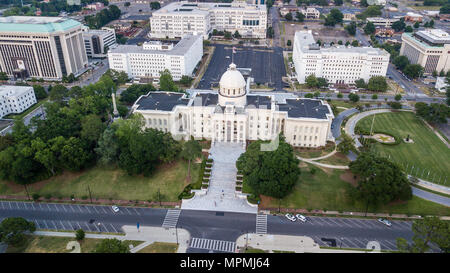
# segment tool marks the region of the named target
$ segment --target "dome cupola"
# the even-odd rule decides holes
[[[235,64],[232,62],[226,72],[222,76],[219,83],[219,104],[223,106],[228,102],[233,102],[237,106],[245,106],[246,102],[246,81],[242,75],[237,69]]]

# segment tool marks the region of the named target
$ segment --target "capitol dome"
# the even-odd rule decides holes
[[[231,63],[228,69],[222,76],[219,82],[219,104],[224,105],[228,102],[233,102],[235,105],[244,106],[246,101],[246,82],[244,78],[240,72],[236,69],[236,65],[233,63]]]
[[[241,88],[245,87],[246,83],[244,78],[240,72],[236,69],[236,65],[233,63],[231,63],[228,69],[222,76],[219,83],[221,89],[224,88]]]

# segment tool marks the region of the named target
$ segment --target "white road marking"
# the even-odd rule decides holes
[[[115,227],[111,224],[109,224],[114,230],[117,234],[118,232],[116,228],[115,230]]]
[[[66,230],[67,230],[62,221],[60,219],[60,223],[65,231]]]
[[[69,220],[68,222],[71,227],[71,230],[75,230],[73,226]]]
[[[46,225],[46,229],[49,229],[49,227],[45,220],[43,220],[44,224]]]
[[[340,219],[342,223],[343,223],[348,226],[353,228],[355,226],[353,225],[352,225],[346,222],[350,220],[344,219]]]
[[[132,208],[135,210],[136,214],[140,216],[140,214],[136,208]]]
[[[67,212],[66,208],[64,207],[67,205],[62,205],[63,210],[66,212]]]

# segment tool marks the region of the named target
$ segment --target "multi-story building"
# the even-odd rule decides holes
[[[82,35],[82,25],[77,21],[60,17],[11,16],[0,18],[0,71],[6,72],[10,76],[18,76],[26,78],[30,77],[41,78],[48,80],[60,80],[64,76],[72,73],[76,76],[84,72],[88,65],[88,61]]]
[[[326,79],[331,83],[342,84],[352,84],[359,79],[363,79],[367,82],[372,76],[386,76],[390,54],[383,49],[368,47],[337,46],[321,47],[316,43],[312,34],[311,30],[306,31],[298,31],[295,33],[293,50],[293,60],[297,77],[298,83],[305,83],[305,79],[313,73],[316,77],[322,77]]]
[[[448,33],[440,29],[431,29],[414,32],[416,33],[402,33],[402,45],[400,51],[400,55],[406,56],[412,64],[420,64],[424,69],[424,73],[432,73],[435,71],[439,72],[442,71],[446,72],[450,70],[450,37]]]
[[[222,3],[216,3],[198,2],[194,3],[185,1],[171,3],[154,12],[150,19],[151,31],[148,36],[155,38],[178,38],[182,37],[186,34],[192,34],[197,33],[203,36],[206,40],[213,29],[220,31],[228,31],[233,33],[237,30],[242,37],[262,38],[266,38],[267,13],[267,9],[265,5],[255,5],[244,2]]]
[[[382,6],[386,5],[386,0],[367,0],[367,4],[370,5],[382,5]]]
[[[307,99],[301,99],[292,94],[267,93],[263,94],[251,93],[249,89],[250,84],[249,79],[245,80],[241,73],[237,69],[233,62],[222,76],[219,83],[219,91],[205,90],[190,90],[189,95],[181,93],[165,92],[151,92],[139,98],[132,107],[132,111],[143,115],[146,127],[152,128],[171,133],[175,137],[186,139],[193,137],[199,139],[205,138],[211,140],[213,145],[217,142],[229,142],[240,143],[245,147],[247,140],[274,140],[282,132],[287,142],[294,146],[311,147],[324,146],[327,141],[334,141],[331,131],[331,123],[334,116],[330,106],[321,100]]]
[[[306,19],[319,19],[320,17],[320,11],[315,8],[309,7],[305,8],[307,9],[301,9],[300,12],[304,15]]]
[[[83,37],[87,56],[91,58],[101,58],[107,56],[107,50],[112,47],[116,44],[116,38],[114,29],[105,27],[100,30],[92,30],[87,27],[83,27]]]
[[[132,78],[159,78],[161,72],[168,68],[174,80],[179,80],[184,75],[192,76],[193,71],[203,56],[203,39],[201,35],[187,35],[175,45],[171,44],[167,44],[157,41],[146,42],[142,46],[130,45],[119,45],[109,50],[108,54],[109,64],[110,68],[119,71],[124,71]]]
[[[35,95],[34,90],[32,86],[10,86],[4,85],[0,87],[0,119],[9,114],[16,113],[21,113],[37,102]]]
[[[387,28],[389,28],[393,25],[392,24],[400,20],[400,18],[392,18],[374,17],[370,17],[366,19],[369,22],[371,22],[376,26]]]

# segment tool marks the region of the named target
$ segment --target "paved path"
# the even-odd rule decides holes
[[[419,189],[412,186],[412,190],[413,194],[423,199],[436,203],[449,207],[450,207],[450,198],[446,197],[436,194],[430,193],[430,192]]]
[[[311,164],[326,168],[335,169],[341,169],[345,170],[350,168],[348,166],[336,165],[327,164],[314,161],[314,160],[309,159],[301,158],[297,156],[297,158],[298,158],[303,161]]]
[[[210,150],[210,154],[214,161],[211,173],[210,184],[206,194],[199,192],[191,199],[187,200],[183,199],[181,209],[218,211],[237,212],[248,213],[257,213],[257,206],[251,206],[247,201],[245,197],[241,198],[239,196],[235,191],[235,184],[237,171],[236,162],[240,155],[245,151],[241,144],[235,143],[215,143]]]
[[[167,229],[159,227],[140,226],[139,232],[135,226],[122,226],[122,228],[125,232],[125,235],[92,234],[86,233],[85,238],[102,239],[111,239],[126,240],[143,241],[144,243],[137,246],[130,250],[133,254],[138,251],[155,242],[175,243],[179,243],[178,253],[185,253],[189,245],[190,235],[187,230],[178,228],[177,230],[173,229]],[[33,234],[43,236],[66,237],[71,237],[75,238],[75,233],[71,232],[61,232],[41,231],[37,231]]]

